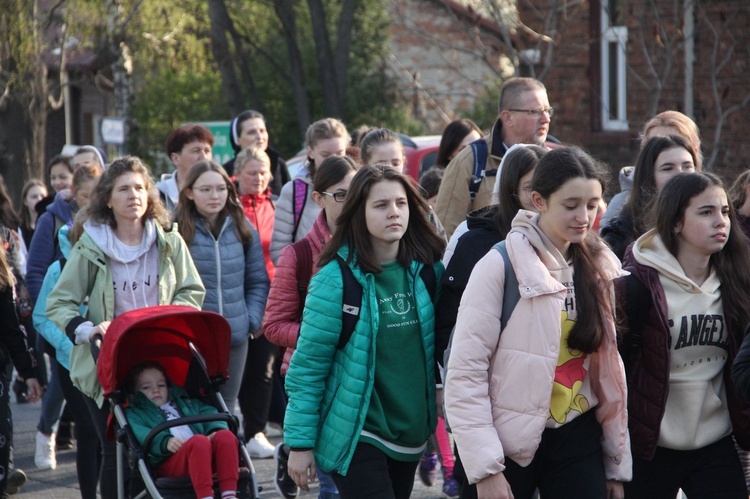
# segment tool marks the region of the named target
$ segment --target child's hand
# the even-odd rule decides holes
[[[168,442],[167,446],[167,450],[173,454],[177,452],[182,446],[185,442],[185,440],[181,438],[176,437],[172,437]]]

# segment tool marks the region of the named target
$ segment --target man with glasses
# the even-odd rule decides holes
[[[511,78],[502,85],[499,101],[499,115],[489,135],[474,142],[457,154],[446,168],[438,195],[435,210],[449,237],[469,212],[490,205],[492,201],[492,192],[500,163],[507,149],[516,144],[523,143],[544,146],[546,140],[553,111],[550,105],[545,86],[538,80],[531,78]],[[489,181],[484,181],[485,177],[491,177]]]

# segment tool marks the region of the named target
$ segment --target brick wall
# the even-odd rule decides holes
[[[652,2],[644,0],[629,0],[624,14],[628,33],[627,115],[629,128],[627,132],[603,132],[599,123],[598,2],[589,1],[570,6],[560,16],[553,66],[543,79],[556,112],[550,132],[565,142],[583,146],[596,156],[608,162],[615,173],[621,166],[634,163],[638,150],[638,134],[643,125],[653,114],[669,109],[684,111],[685,79],[684,72],[685,58],[682,10],[683,1],[676,1],[680,8],[675,12],[673,1],[656,2],[662,30],[658,30],[657,13],[652,11]],[[733,54],[717,77],[717,91],[723,110],[739,103],[750,91],[750,34],[746,28],[750,23],[750,7],[743,1],[698,0],[695,14],[694,115],[702,134],[704,155],[708,161],[715,148],[719,151],[713,168],[730,182],[738,170],[750,166],[750,145],[746,139],[750,132],[750,121],[746,117],[750,106],[726,117],[718,149],[713,145],[718,115],[711,84],[711,75],[718,63],[733,49]],[[525,2],[519,2],[522,18],[532,29],[542,29],[544,19],[550,12],[544,9],[550,2],[535,1],[537,10],[524,9]],[[662,74],[663,89],[655,109],[652,104],[656,80],[650,67]],[[712,56],[714,36],[709,23],[717,29],[719,40],[718,58]],[[669,63],[671,70],[662,73]]]
[[[398,79],[402,92],[413,95],[415,86],[414,76],[424,91],[419,94],[419,108],[414,111],[433,132],[440,133],[446,124],[445,115],[450,119],[471,109],[477,97],[498,81],[497,71],[500,53],[500,42],[496,35],[481,27],[466,17],[461,17],[440,0],[390,0],[388,6],[391,21],[391,48],[393,57],[389,68]],[[485,48],[484,54],[477,50],[477,39]]]

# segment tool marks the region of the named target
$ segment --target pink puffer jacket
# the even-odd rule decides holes
[[[297,270],[297,256],[291,245],[285,247],[280,254],[276,269],[275,277],[271,284],[265,311],[263,330],[269,341],[285,349],[281,369],[282,376],[286,374],[291,357],[296,347],[300,329],[299,314],[299,295]],[[309,241],[312,251],[313,270],[311,275],[318,271],[317,262],[318,256],[325,244],[330,240],[331,236],[325,217],[325,211],[321,211],[309,233],[304,237]]]
[[[506,240],[506,248],[517,277],[521,297],[500,336],[500,330],[504,280],[504,261],[499,252],[492,250],[475,266],[462,298],[455,328],[445,388],[446,408],[459,449],[471,449],[461,455],[469,483],[476,483],[505,469],[504,460],[506,456],[524,467],[531,462],[538,447],[549,416],[551,395],[560,344],[561,316],[566,288],[548,272],[566,261],[558,254],[556,258],[541,242],[543,238],[531,213],[520,211],[513,223],[513,228]],[[632,474],[632,461],[627,423],[625,371],[618,353],[614,321],[611,314],[601,316],[605,325],[604,337],[599,350],[589,355],[591,386],[599,401],[594,413],[602,428],[601,442],[607,479],[629,481]],[[624,274],[615,256],[605,248],[599,262],[607,280],[601,283],[602,292],[612,293],[612,279]]]

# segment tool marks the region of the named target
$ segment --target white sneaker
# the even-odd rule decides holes
[[[55,451],[55,434],[47,436],[40,432],[37,432],[36,439],[36,447],[34,460],[37,468],[41,470],[54,469],[57,467]]]
[[[273,457],[275,447],[269,443],[264,433],[260,432],[250,439],[246,445],[247,450],[251,458],[265,459]]]

